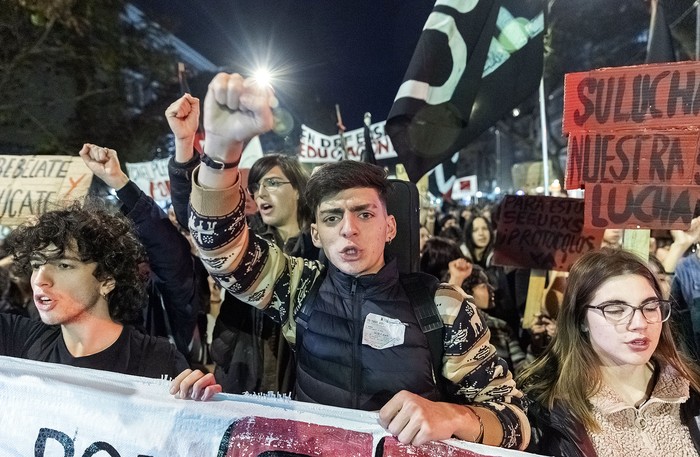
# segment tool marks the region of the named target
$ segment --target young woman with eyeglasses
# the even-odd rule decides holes
[[[558,322],[558,330],[547,350],[520,376],[519,383],[531,401],[529,415],[533,430],[529,451],[555,456],[588,457],[697,456],[700,452],[700,370],[676,348],[668,319],[671,313],[671,303],[663,299],[656,277],[636,255],[623,250],[605,248],[584,254],[571,269]]]

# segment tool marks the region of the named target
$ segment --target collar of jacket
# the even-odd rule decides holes
[[[680,376],[680,374],[671,366],[666,364],[657,365],[656,370],[660,370],[657,381],[649,398],[639,409],[643,409],[654,403],[683,403],[688,400],[690,393],[690,386],[688,381]],[[628,409],[633,409],[635,408],[622,402],[616,392],[608,386],[603,385],[598,393],[590,398],[591,405],[603,414],[607,415]]]
[[[399,274],[396,259],[390,259],[377,273],[358,276],[353,276],[342,272],[330,262],[328,266],[328,275],[333,284],[336,289],[343,294],[350,294],[354,283],[355,287],[359,287],[366,293],[375,294],[388,290],[396,284],[399,278]]]

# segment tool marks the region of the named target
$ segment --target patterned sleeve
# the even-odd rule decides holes
[[[202,260],[213,278],[223,287],[238,298],[260,309],[282,325],[283,334],[290,343],[295,344],[296,323],[293,317],[312,283],[320,277],[321,269],[320,263],[286,255],[275,245],[259,237],[249,230],[244,213],[245,199],[240,183],[240,177],[232,187],[225,189],[204,189],[197,183],[198,168],[194,173],[190,203],[189,228]]]
[[[464,299],[463,295],[451,286],[443,283],[436,292],[435,301],[445,325],[443,376],[452,383],[451,388],[452,400],[457,403],[470,404],[491,410],[499,419],[503,428],[503,440],[500,447],[523,449],[529,440],[529,423],[524,410],[523,394],[517,388],[506,361],[497,356],[495,347],[490,344],[490,332],[484,320],[473,304]]]

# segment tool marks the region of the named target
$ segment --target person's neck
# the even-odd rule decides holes
[[[485,251],[485,248],[476,247],[474,250],[474,252],[475,260],[480,261],[481,261]]]
[[[293,220],[281,226],[275,227],[279,235],[283,242],[287,242],[290,238],[299,234],[300,230],[299,226],[296,220]]]
[[[602,377],[602,381],[614,391],[626,405],[638,407],[648,399],[654,387],[654,366],[652,361],[644,365],[627,366],[605,366],[601,367]]]
[[[73,357],[82,357],[92,355],[100,352],[108,348],[118,339],[122,332],[124,325],[109,318],[92,318],[89,323],[83,322],[64,325],[61,326],[62,334],[65,343],[68,350]]]

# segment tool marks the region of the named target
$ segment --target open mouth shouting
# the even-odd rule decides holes
[[[268,214],[275,208],[270,203],[264,202],[259,202],[258,204],[258,208],[261,214]]]
[[[341,258],[345,261],[352,261],[356,260],[360,258],[361,252],[356,246],[347,246],[340,251]]]
[[[46,295],[42,294],[34,294],[34,301],[36,306],[39,311],[43,311],[45,312],[51,310],[55,305],[55,301],[50,297]]]

